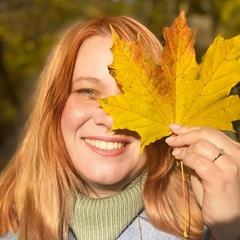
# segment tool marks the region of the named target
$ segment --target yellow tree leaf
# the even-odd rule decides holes
[[[127,129],[138,132],[141,138],[141,150],[147,145],[170,134],[169,124],[175,123],[192,126],[196,125],[201,126],[210,126],[222,130],[233,130],[232,121],[240,120],[240,100],[238,95],[229,95],[231,89],[239,82],[240,70],[240,36],[225,40],[221,37],[217,37],[206,53],[200,64],[196,62],[194,46],[195,36],[194,32],[187,26],[187,21],[183,12],[179,17],[175,19],[173,27],[164,29],[164,35],[166,42],[159,64],[156,64],[144,48],[139,37],[137,43],[130,43],[123,40],[113,31],[114,44],[112,48],[112,52],[114,57],[113,64],[109,66],[110,72],[122,88],[123,93],[116,96],[111,96],[105,99],[98,99],[105,112],[113,117],[114,123],[111,130],[122,129]]]

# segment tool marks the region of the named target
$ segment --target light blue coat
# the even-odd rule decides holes
[[[140,216],[141,229],[142,239],[145,240],[180,240],[180,238],[158,230],[151,225],[147,219],[146,213],[142,212]],[[136,217],[132,222],[122,233],[117,239],[118,240],[140,240],[139,219]],[[16,234],[10,234],[10,233],[4,237],[0,237],[0,240],[18,240],[18,235]],[[210,240],[211,233],[208,228],[204,228],[204,233],[202,239],[203,240]],[[69,235],[69,240],[76,240],[71,231]],[[105,239],[108,240],[116,240],[114,239]],[[98,240],[96,239],[91,239],[94,240]]]

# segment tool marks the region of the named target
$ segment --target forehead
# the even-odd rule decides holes
[[[94,36],[84,41],[80,48],[78,52],[77,58],[82,60],[85,62],[89,59],[93,60],[95,57],[95,59],[99,59],[99,58],[96,57],[100,57],[100,58],[100,60],[105,57],[109,55],[113,55],[111,53],[110,47],[111,48],[113,44],[113,41],[111,37],[107,36],[104,37],[100,36]]]
[[[96,47],[96,48],[100,46],[106,47],[110,49],[113,43],[111,35],[107,35],[105,36],[93,36],[85,40],[82,44],[79,50],[79,53],[84,52],[84,50],[86,50],[90,47]]]
[[[103,36],[94,36],[84,41],[80,48],[76,59],[73,77],[78,77],[84,75],[88,75],[97,74],[101,75],[102,70],[103,71],[108,71],[108,65],[112,64],[113,58],[110,48],[112,47],[113,42],[111,37],[109,36],[101,37]],[[95,76],[100,78],[101,76]]]

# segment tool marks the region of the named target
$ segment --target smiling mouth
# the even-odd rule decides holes
[[[100,140],[89,139],[85,138],[84,141],[93,146],[102,150],[111,150],[120,149],[126,146],[126,143],[116,142],[108,142]]]

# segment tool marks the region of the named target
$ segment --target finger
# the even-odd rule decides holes
[[[217,165],[213,164],[210,160],[203,156],[195,153],[191,153],[186,155],[183,161],[185,165],[194,170],[196,174],[202,181],[207,182],[213,182],[213,179],[217,179],[221,176],[221,172]]]
[[[187,126],[176,124],[170,124],[169,127],[172,132],[177,134],[181,134],[187,132],[199,129],[202,127],[198,126]]]
[[[183,160],[184,164],[195,171],[198,176],[204,181],[209,182],[215,181],[218,177],[223,178],[223,174],[227,178],[232,178],[237,177],[240,171],[240,161],[237,161],[230,156],[231,155],[226,154],[220,155],[214,162],[214,155],[209,151],[204,151],[199,153],[197,149],[181,148],[183,149],[178,148],[173,150],[173,154],[176,159]],[[209,145],[215,149],[214,145]]]
[[[177,159],[184,159],[186,154],[193,153],[201,155],[204,157],[208,158],[210,160],[214,160],[219,154],[219,150],[215,145],[208,141],[199,139],[201,140],[194,143],[189,147],[185,148],[175,148],[172,153]]]
[[[229,141],[230,141],[234,144],[238,146],[240,146],[240,143],[227,136],[224,132],[210,127],[194,126],[183,126],[176,124],[170,124],[169,126],[172,132],[176,135],[183,134],[189,132],[195,131],[203,129],[205,129],[210,132],[211,131],[217,133],[219,135],[224,136],[222,137],[227,137]]]
[[[202,184],[202,180],[200,178],[195,172],[196,171],[191,171],[190,180],[191,178],[192,189],[194,194],[197,201],[200,205],[201,207],[202,205],[204,194],[204,189]]]
[[[224,133],[214,129],[207,127],[203,128],[199,127],[184,127],[186,126],[180,128],[185,130],[180,131],[183,132],[178,135],[174,134],[169,137],[165,140],[168,145],[175,148],[176,147],[181,147],[188,146],[195,142],[199,140],[199,139],[206,140],[215,144],[217,148],[228,148],[228,152],[232,152],[236,151],[236,147],[240,149],[240,143],[236,142],[231,139],[225,134]]]
[[[181,134],[193,131],[200,130],[206,128],[211,129],[213,131],[220,132],[220,131],[214,128],[213,128],[206,126],[189,126],[174,124],[170,124],[169,127],[172,132],[178,135],[179,134]],[[223,132],[222,134],[224,134]]]

